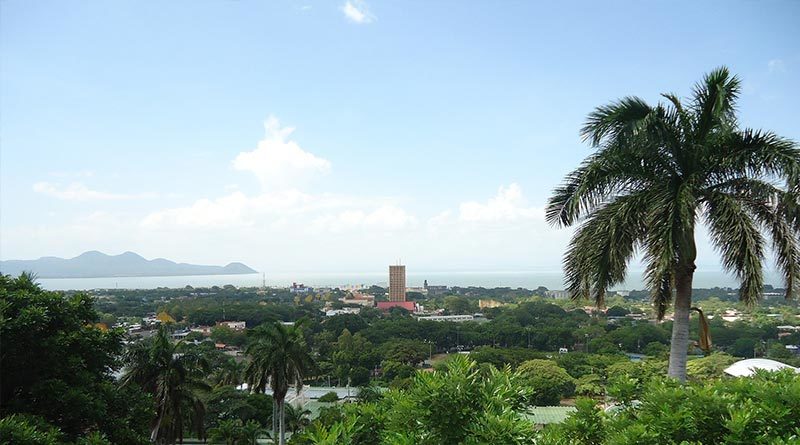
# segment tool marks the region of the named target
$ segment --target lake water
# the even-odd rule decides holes
[[[254,287],[262,285],[262,274],[177,276],[169,277],[128,277],[92,278],[39,279],[40,284],[46,289],[55,290],[79,290],[116,288],[139,289],[153,289],[159,287],[179,288],[188,285],[199,287],[221,286],[229,284],[239,287]],[[498,287],[521,287],[531,289],[543,286],[553,290],[564,288],[563,274],[558,272],[503,271],[493,272],[413,272],[407,273],[407,285],[411,287],[420,287],[426,279],[430,285]],[[266,285],[271,286],[286,287],[295,282],[314,287],[340,287],[350,285],[377,285],[386,286],[388,281],[388,272],[350,273],[266,273]],[[695,272],[694,288],[729,287],[738,288],[735,278],[717,270],[699,270]],[[624,284],[615,287],[615,289],[644,289],[640,273],[632,273]],[[768,272],[765,278],[766,283],[779,287],[782,280],[774,273]]]

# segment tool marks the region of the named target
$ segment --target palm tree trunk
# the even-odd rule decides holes
[[[686,382],[686,369],[689,340],[689,324],[692,290],[693,275],[695,267],[693,264],[681,267],[676,271],[675,282],[676,294],[674,306],[674,316],[669,361],[668,376],[677,379],[681,382]]]
[[[279,426],[280,432],[280,442],[279,440],[280,445],[285,445],[285,400],[282,400],[279,404],[280,418],[280,422]]]
[[[278,436],[278,422],[279,410],[277,402],[273,393],[273,398],[272,403],[273,407],[272,416],[272,434],[273,442]]]

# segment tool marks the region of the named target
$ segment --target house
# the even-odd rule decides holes
[[[211,334],[211,329],[213,329],[209,326],[199,326],[190,328],[191,333],[192,332],[196,332],[201,334],[204,336],[210,336]]]
[[[218,321],[217,326],[225,326],[235,331],[244,331],[246,328],[246,322],[242,321],[222,321],[224,322],[219,322]]]

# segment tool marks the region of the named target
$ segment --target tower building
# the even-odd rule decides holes
[[[389,301],[394,302],[406,302],[406,273],[404,265],[389,265]]]

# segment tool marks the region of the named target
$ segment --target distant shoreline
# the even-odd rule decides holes
[[[238,287],[259,287],[265,284],[270,287],[288,287],[294,282],[313,287],[337,287],[378,285],[386,286],[388,279],[388,272],[350,273],[302,273],[278,272],[230,274],[163,276],[137,276],[54,278],[39,278],[38,281],[46,290],[137,289],[200,287],[207,287],[231,285]],[[543,286],[551,290],[560,290],[565,288],[562,272],[479,272],[471,273],[449,272],[422,272],[410,271],[407,276],[407,287],[421,287],[426,279],[431,286],[441,285],[463,287],[481,287],[490,288],[505,287],[531,289]],[[697,271],[692,288],[726,288],[737,289],[739,285],[735,278],[718,271]],[[640,290],[645,288],[640,274],[633,272],[625,283],[615,286],[609,290]],[[768,271],[765,275],[765,283],[777,288],[782,287],[782,281],[779,276]]]

